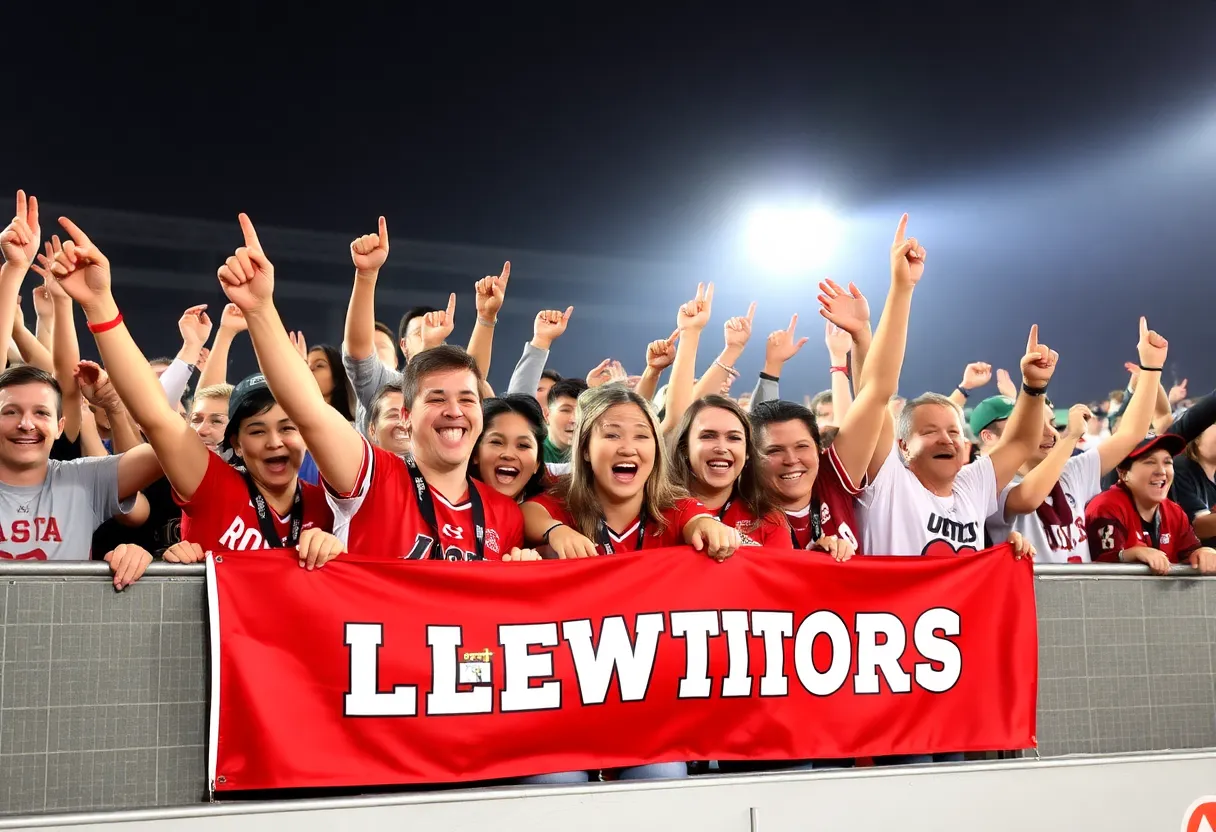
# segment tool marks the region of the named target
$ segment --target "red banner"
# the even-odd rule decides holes
[[[815,554],[746,548],[721,565],[689,549],[662,550],[585,560],[530,563],[385,562],[345,555],[314,572],[302,571],[288,552],[246,551],[209,560],[213,657],[211,780],[216,791],[453,782],[686,760],[780,760],[1015,749],[1034,746],[1038,639],[1030,564],[1002,546],[975,555],[943,558],[858,557],[843,565]]]

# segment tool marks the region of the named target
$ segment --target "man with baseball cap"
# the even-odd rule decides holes
[[[1187,442],[1179,435],[1167,433],[1147,436],[1117,466],[1119,481],[1094,499],[1087,508],[1090,553],[1094,560],[1145,563],[1156,574],[1168,574],[1172,564],[1187,562],[1204,574],[1216,573],[1216,550],[1202,546],[1185,511],[1167,496],[1174,477],[1173,457],[1184,449]]]
[[[1081,563],[1090,561],[1086,537],[1086,504],[1101,492],[1101,474],[1114,469],[1146,434],[1153,415],[1158,379],[1167,354],[1168,342],[1148,328],[1146,320],[1141,318],[1138,351],[1144,382],[1137,387],[1117,432],[1101,445],[1074,456],[1074,450],[1093,414],[1082,404],[1070,409],[1067,428],[1062,434],[1055,426],[1055,411],[1050,401],[1045,401],[1041,441],[1008,486],[1001,491],[997,510],[986,520],[985,527],[990,540],[1005,540],[1014,531],[1033,543],[1038,562]],[[971,413],[970,426],[984,454],[1000,442],[1014,402],[1005,396],[994,396],[979,403]]]

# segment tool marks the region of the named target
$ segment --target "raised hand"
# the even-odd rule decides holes
[[[1016,399],[1017,395],[1017,390],[1008,371],[1003,369],[996,370],[998,393],[1011,399]]]
[[[825,345],[833,360],[842,359],[849,353],[852,347],[853,337],[849,332],[828,320],[825,324]]]
[[[586,380],[589,387],[597,387],[605,384],[617,382],[623,382],[629,377],[620,362],[609,359],[605,359],[587,375]]]
[[[377,234],[363,235],[352,242],[350,247],[352,259],[357,271],[360,276],[375,276],[386,261],[389,253],[389,242],[386,221],[382,215],[379,219],[379,230]]]
[[[908,218],[906,212],[901,218],[897,226],[891,252],[892,282],[912,288],[918,283],[923,274],[926,253],[915,237],[905,237]]]
[[[227,303],[221,314],[220,329],[233,333],[247,331],[248,325],[243,313],[239,307],[232,303]]]
[[[288,333],[291,343],[301,358],[307,362],[308,358],[308,346],[303,331],[289,331]]]
[[[505,292],[510,276],[511,265],[509,261],[505,263],[499,276],[489,275],[478,281],[475,286],[475,301],[478,320],[488,323],[496,322],[497,315],[505,299]]]
[[[186,346],[201,349],[206,342],[212,330],[213,324],[206,312],[207,304],[201,304],[187,308],[178,322],[179,331]]]
[[[1172,386],[1168,394],[1168,398],[1171,406],[1175,406],[1186,399],[1188,394],[1187,385],[1189,379],[1183,379],[1182,381]]]
[[[854,283],[850,283],[847,291],[830,279],[819,283],[820,294],[816,297],[821,305],[820,314],[834,325],[847,332],[855,339],[870,326],[870,310],[867,300]]]
[[[647,367],[660,373],[674,362],[676,351],[676,343],[680,334],[678,329],[667,339],[662,339],[650,342],[647,348],[646,359]]]
[[[423,318],[421,333],[424,349],[432,348],[443,344],[453,331],[456,302],[456,293],[451,293],[449,299],[446,310],[427,313]]]
[[[204,371],[210,355],[210,349],[206,347],[202,347],[199,352],[199,356],[194,365],[200,372]]]
[[[539,348],[547,349],[558,337],[565,333],[570,317],[574,310],[574,306],[568,306],[564,313],[557,310],[543,310],[537,313],[534,323],[534,340]]]
[[[44,321],[52,319],[54,315],[54,299],[50,292],[49,288],[45,285],[35,288],[32,294],[33,298],[33,303],[37,317]]]
[[[1141,368],[1163,368],[1168,352],[1168,341],[1158,333],[1149,329],[1146,318],[1142,316],[1140,320],[1140,333],[1138,345],[1138,351]]]
[[[113,412],[121,409],[123,405],[106,372],[96,363],[88,360],[79,362],[73,374],[83,397],[88,403],[107,412]]]
[[[1068,424],[1064,435],[1066,439],[1077,441],[1085,435],[1087,422],[1093,417],[1092,413],[1086,405],[1082,404],[1078,404],[1070,408],[1068,416]]]
[[[38,252],[40,236],[39,215],[37,198],[32,196],[27,200],[24,190],[18,190],[16,196],[15,216],[9,226],[0,235],[0,250],[2,250],[5,262],[15,266],[28,267],[33,261]]]
[[[964,371],[963,377],[959,387],[964,390],[972,390],[986,385],[991,381],[992,373],[992,369],[991,365],[983,362],[974,362],[967,365]]]
[[[1022,372],[1024,385],[1031,388],[1045,388],[1054,374],[1058,361],[1058,354],[1047,346],[1039,343],[1038,338],[1038,329],[1037,324],[1032,326],[1027,344],[1026,353],[1021,360],[1020,364]]]
[[[63,290],[85,309],[109,297],[111,281],[109,261],[78,226],[66,217],[60,217],[59,222],[71,238],[54,255],[54,260],[49,271]]]
[[[266,256],[250,218],[242,212],[238,217],[244,238],[244,245],[236,250],[233,256],[229,257],[217,273],[221,286],[227,297],[246,314],[272,301],[274,284],[274,267]]]
[[[733,317],[727,320],[724,325],[725,347],[741,350],[745,347],[751,335],[757,303],[752,301],[746,315]]]
[[[677,316],[677,329],[682,332],[703,330],[710,318],[715,285],[711,282],[707,286],[702,283],[698,283],[697,292],[694,299],[680,306]]]
[[[790,324],[786,329],[773,332],[768,336],[766,348],[766,364],[783,364],[795,355],[810,339],[806,337],[798,338],[796,334],[796,328],[799,314],[795,313],[791,318]]]

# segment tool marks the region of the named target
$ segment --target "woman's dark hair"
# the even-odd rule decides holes
[[[693,402],[687,409],[675,433],[670,437],[669,472],[671,479],[691,492],[693,476],[689,447],[692,424],[698,414],[707,409],[721,409],[729,412],[739,420],[743,433],[747,458],[734,486],[734,498],[742,502],[757,522],[771,515],[780,514],[780,503],[772,485],[758,469],[760,453],[748,414],[733,400],[716,394],[706,396]]]
[[[800,404],[781,400],[771,400],[753,404],[749,414],[751,425],[758,433],[771,424],[781,423],[797,420],[804,422],[809,431],[817,449],[821,452],[825,448],[813,411]]]
[[[278,403],[268,387],[263,386],[255,389],[241,398],[236,409],[231,411],[223,442],[221,446],[234,452],[238,444],[236,440],[243,422],[267,412]],[[233,464],[241,464],[238,458],[234,456]]]
[[[502,415],[513,413],[520,415],[527,421],[536,442],[538,465],[537,469],[525,485],[523,491],[517,496],[517,500],[522,501],[541,493],[544,489],[547,470],[544,462],[543,445],[547,432],[542,412],[535,397],[521,394],[508,394],[501,397],[489,398],[482,400],[483,422],[483,430],[476,443],[470,458],[469,467],[470,475],[480,478],[477,460],[481,443],[493,420]]]
[[[309,353],[320,351],[324,353],[330,368],[334,384],[330,399],[330,405],[341,414],[346,420],[351,422],[355,421],[354,412],[356,398],[353,388],[343,366],[341,353],[337,347],[329,344],[318,344],[309,347]]]

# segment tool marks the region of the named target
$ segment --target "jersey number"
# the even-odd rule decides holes
[[[1099,535],[1101,542],[1101,547],[1103,551],[1112,550],[1116,547],[1113,535],[1113,527],[1109,525],[1099,528]]]
[[[403,556],[403,559],[417,560],[422,559],[430,559],[434,543],[434,538],[421,534],[417,534],[415,542],[410,552]],[[475,553],[464,551],[455,546],[448,546],[443,553],[444,559],[451,561],[470,561],[479,559]]]

